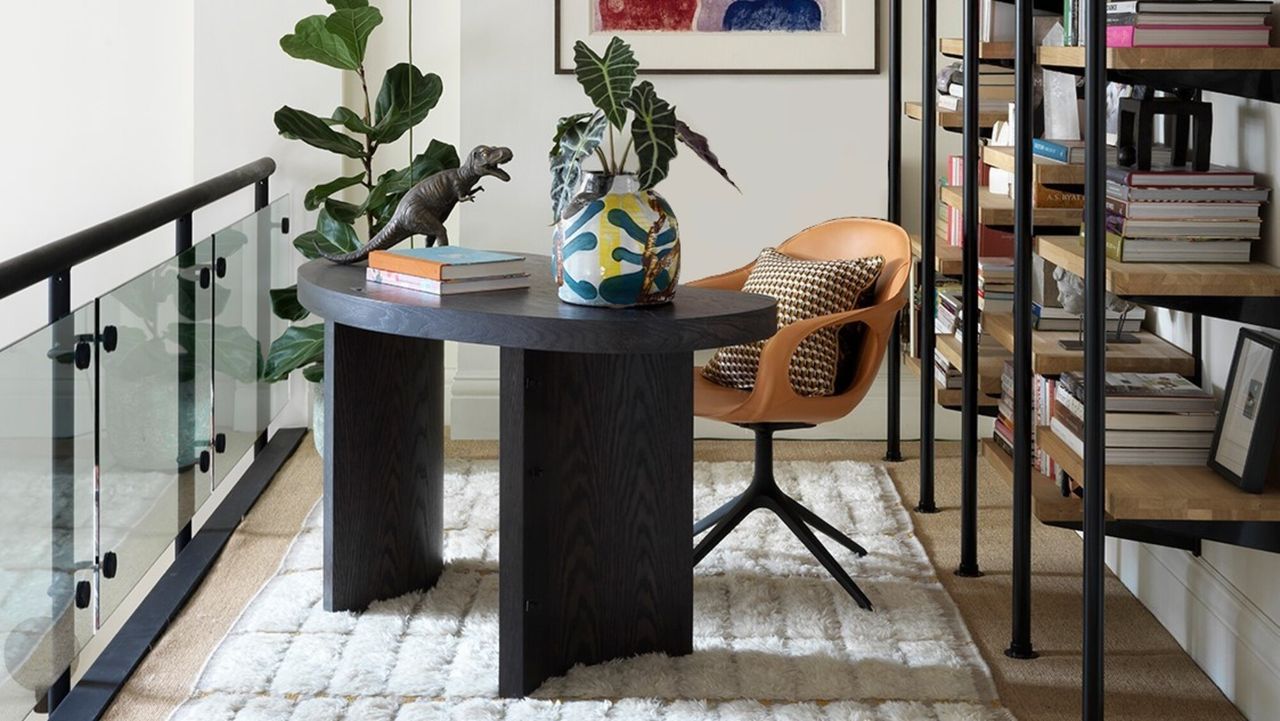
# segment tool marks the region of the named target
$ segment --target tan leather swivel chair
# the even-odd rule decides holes
[[[695,566],[753,510],[766,507],[776,514],[863,609],[871,610],[871,602],[810,530],[818,530],[861,556],[866,550],[786,494],[775,483],[773,471],[773,432],[810,427],[848,415],[865,396],[876,377],[893,329],[895,315],[906,305],[911,246],[907,235],[898,225],[874,219],[848,218],[828,221],[803,231],[778,246],[778,250],[792,257],[817,260],[850,259],[879,255],[886,259],[869,305],[855,310],[800,321],[780,329],[764,346],[753,391],[745,391],[718,385],[702,377],[701,368],[695,369],[695,415],[747,427],[755,432],[755,475],[745,491],[694,525],[694,536],[712,528],[694,549]],[[789,377],[790,358],[804,338],[818,329],[860,322],[865,328],[850,382],[834,396],[807,397],[794,394]],[[740,291],[755,263],[734,271],[695,281],[689,285]]]

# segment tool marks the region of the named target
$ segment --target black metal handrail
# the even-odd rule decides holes
[[[207,205],[268,178],[277,169],[274,160],[264,157],[139,208],[47,244],[0,263],[0,299],[45,281],[73,267],[169,223],[176,221]]]

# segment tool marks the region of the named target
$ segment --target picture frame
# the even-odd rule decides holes
[[[781,75],[880,74],[880,0],[814,0],[823,3],[834,3],[839,10],[836,29],[817,32],[751,31],[718,32],[686,31],[630,31],[598,27],[597,9],[604,0],[555,0],[555,74],[572,74],[574,70],[573,46],[579,39],[601,48],[615,35],[630,44],[643,60],[641,74],[672,74]],[[735,0],[695,0],[719,6],[730,4]]]
[[[1227,383],[1209,455],[1209,466],[1246,492],[1260,493],[1264,490],[1273,469],[1277,467],[1277,433],[1280,428],[1280,338],[1249,329],[1242,329],[1239,333]]]

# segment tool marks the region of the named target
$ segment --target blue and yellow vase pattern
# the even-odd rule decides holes
[[[638,180],[633,175],[605,176],[588,177],[556,226],[554,249],[555,273],[560,300],[573,304],[619,308],[667,303],[672,299],[678,282],[680,259],[678,221],[666,201],[651,190],[641,190]]]

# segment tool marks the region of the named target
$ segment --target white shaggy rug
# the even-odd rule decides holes
[[[1012,716],[999,706],[989,672],[912,531],[910,519],[884,469],[861,463],[779,462],[778,483],[871,551],[865,559],[828,544],[876,605],[876,612],[861,612],[775,516],[758,510],[696,569],[694,654],[679,658],[651,655],[575,669],[546,683],[530,700],[498,700],[497,462],[452,462],[446,467],[445,538],[446,569],[436,588],[380,603],[360,615],[322,611],[322,519],[317,505],[277,573],[258,594],[208,661],[189,698],[170,718],[174,721],[444,721],[740,719],[744,721],[1012,721]],[[700,516],[742,490],[752,471],[747,463],[697,463],[695,473],[695,506]]]

